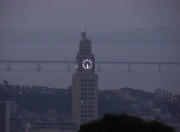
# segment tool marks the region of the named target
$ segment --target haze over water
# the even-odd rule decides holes
[[[127,72],[127,65],[101,65],[101,72],[96,71],[99,75],[99,89],[113,89],[125,87],[129,87],[151,91],[158,88],[165,89],[174,92],[180,93],[180,80],[179,82],[180,74],[180,66],[163,66],[163,72],[161,73],[158,72],[158,67],[154,65],[132,65],[132,72]],[[72,79],[72,72],[67,72],[67,65],[61,64],[42,64],[43,71],[38,72],[34,70],[38,67],[33,64],[13,64],[12,67],[15,71],[10,72],[2,70],[5,68],[5,65],[1,65],[0,77],[0,81],[6,80],[10,81],[10,84],[31,85],[37,85],[53,87],[62,88],[66,88],[71,85]],[[96,56],[96,60],[100,60],[137,61],[173,61],[178,62],[179,58],[177,56],[179,53],[179,49],[175,46],[161,46],[153,45],[155,46],[130,45],[132,46],[124,45],[107,45],[95,44],[94,40],[92,40],[93,46],[93,52]],[[10,43],[2,44],[1,47],[3,48],[0,59],[13,59],[42,60],[75,60],[75,56],[78,50],[79,40],[74,40],[78,41],[70,44],[42,44],[34,43],[30,44],[18,43]],[[72,64],[72,71],[74,67]]]

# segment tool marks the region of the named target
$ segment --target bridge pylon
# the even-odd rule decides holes
[[[42,63],[38,62],[37,65],[36,71],[42,71],[41,64]]]
[[[6,68],[3,70],[8,71],[12,71],[13,70],[10,65],[10,62],[7,62],[6,64]]]

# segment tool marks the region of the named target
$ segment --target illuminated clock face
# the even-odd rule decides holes
[[[93,65],[92,61],[89,59],[85,59],[84,61],[83,59],[82,65],[83,69],[91,69]]]

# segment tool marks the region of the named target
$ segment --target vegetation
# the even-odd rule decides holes
[[[81,126],[79,131],[77,132],[174,132],[174,130],[170,127],[158,122],[154,121],[149,122],[141,120],[140,118],[127,115],[119,115],[105,114],[103,118],[99,120],[94,121],[88,124],[85,124]]]

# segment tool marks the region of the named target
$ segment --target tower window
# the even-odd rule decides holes
[[[86,79],[82,79],[81,82],[87,82],[87,80]]]
[[[92,79],[89,79],[88,82],[94,82],[96,80]]]
[[[88,115],[88,117],[93,117],[93,114],[89,114],[91,115]]]
[[[92,83],[88,84],[88,86],[94,86],[94,84],[90,84]]]

